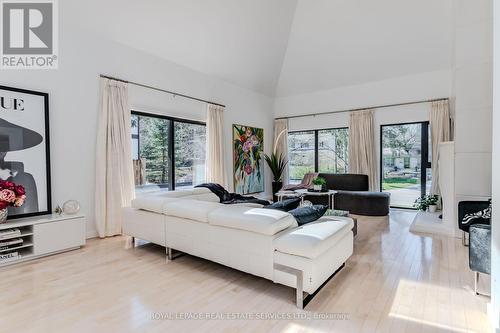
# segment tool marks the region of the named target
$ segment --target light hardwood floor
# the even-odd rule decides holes
[[[473,295],[473,276],[467,266],[467,251],[458,239],[411,234],[408,229],[414,216],[412,212],[392,211],[390,218],[359,218],[359,235],[355,240],[355,253],[341,272],[329,282],[303,312],[294,307],[294,290],[205,260],[189,256],[182,256],[171,262],[166,262],[163,248],[147,243],[131,249],[126,236],[102,240],[89,240],[85,248],[36,261],[0,269],[0,332],[260,332],[488,332],[489,328],[486,313],[487,297]],[[304,320],[300,318],[292,320],[171,320],[154,318],[167,313],[192,313],[222,314],[241,313],[311,314],[326,313],[346,313],[348,320]],[[489,288],[489,281],[483,276],[481,286],[483,290]]]

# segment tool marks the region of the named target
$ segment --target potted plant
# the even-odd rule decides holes
[[[0,223],[5,223],[7,219],[8,215],[8,206],[17,207],[21,207],[24,203],[26,199],[26,192],[24,186],[20,185],[16,185],[15,183],[8,181],[0,180]]]
[[[439,199],[437,195],[428,195],[427,198],[427,200],[429,208],[429,212],[433,213],[436,212],[437,208],[438,199]]]
[[[423,211],[436,212],[437,208],[438,196],[436,195],[425,195],[420,197],[415,201],[414,206],[417,209]]]
[[[288,162],[285,159],[281,153],[279,156],[275,153],[273,153],[270,155],[265,154],[264,157],[273,175],[273,184],[272,182],[273,198],[276,202],[275,193],[280,191],[283,185],[283,181],[282,180],[285,169]]]
[[[415,202],[413,206],[418,210],[422,211],[426,211],[428,208],[428,204],[426,198],[426,196],[421,196],[415,200]]]
[[[327,183],[325,179],[321,177],[317,177],[312,181],[313,187],[313,189],[316,191],[321,191],[323,188]]]

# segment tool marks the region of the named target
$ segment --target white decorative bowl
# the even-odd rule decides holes
[[[80,205],[78,201],[74,200],[68,200],[70,201],[66,201],[63,205],[63,212],[66,214],[70,215],[77,214],[80,210]]]

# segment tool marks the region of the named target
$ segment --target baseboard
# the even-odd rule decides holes
[[[98,236],[97,230],[93,229],[89,230],[87,230],[86,233],[86,239],[97,238]]]

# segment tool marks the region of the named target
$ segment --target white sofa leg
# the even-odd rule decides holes
[[[172,248],[166,247],[167,262],[175,259],[179,257],[184,255],[184,253],[179,251],[176,251]],[[175,253],[173,252],[175,251]]]
[[[303,309],[304,307],[304,301],[303,303],[304,298],[303,291],[303,272],[300,270],[290,267],[275,263],[274,265],[274,269],[283,272],[294,275],[296,278],[296,304],[299,309]]]
[[[275,270],[294,275],[296,278],[296,304],[299,309],[303,309],[321,290],[337,273],[345,267],[345,262],[312,294],[309,294],[304,300],[303,281],[303,271],[290,267],[280,264],[275,263],[274,268]]]

